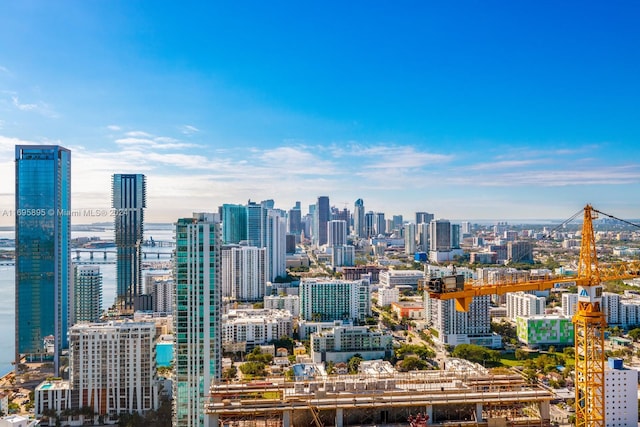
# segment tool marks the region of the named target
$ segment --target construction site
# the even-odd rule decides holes
[[[366,374],[326,376],[320,379],[299,381],[267,380],[262,382],[213,384],[210,390],[210,400],[204,409],[211,427],[235,427],[362,426],[410,426],[409,420],[428,420],[428,424],[447,426],[486,426],[490,427],[533,426],[550,426],[550,402],[553,396],[548,390],[526,384],[521,376],[507,373],[495,375],[480,367],[475,370],[419,371],[377,375]]]

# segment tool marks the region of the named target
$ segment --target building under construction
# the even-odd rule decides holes
[[[549,391],[526,384],[522,377],[512,374],[492,375],[480,367],[480,371],[416,371],[408,373],[324,376],[320,379],[301,381],[268,380],[263,382],[212,384],[210,400],[205,409],[211,427],[234,426],[240,427],[359,426],[409,425],[407,420],[419,414],[429,420],[429,424],[457,426],[469,425],[505,427],[518,426],[548,426],[550,422],[550,401],[553,397]]]

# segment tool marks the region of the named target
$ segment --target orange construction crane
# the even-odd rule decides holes
[[[593,220],[601,214],[637,227],[639,226],[596,210],[590,205],[585,205],[584,210],[584,218],[582,228],[582,240],[577,275],[568,277],[548,275],[532,279],[507,281],[496,284],[486,284],[479,281],[463,281],[459,275],[429,280],[427,284],[430,297],[443,300],[455,299],[457,311],[467,311],[474,297],[521,291],[547,290],[561,283],[575,283],[578,290],[578,303],[573,318],[575,342],[575,383],[576,387],[575,410],[577,427],[605,427],[604,376],[605,357],[604,342],[604,331],[607,325],[605,315],[602,308],[602,282],[640,277],[640,261],[623,262],[612,264],[599,264],[597,258]],[[578,216],[579,213],[565,223]]]

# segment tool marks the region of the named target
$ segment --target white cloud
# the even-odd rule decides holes
[[[108,130],[115,131],[120,131],[122,128],[120,126],[116,125],[108,125],[107,128]]]
[[[57,118],[58,114],[51,109],[47,104],[42,101],[38,101],[37,103],[21,103],[17,95],[12,95],[12,102],[14,107],[21,111],[30,112],[34,112],[50,118]]]
[[[136,138],[134,137],[146,138],[150,138],[152,135],[146,132],[142,131],[131,131],[125,133],[126,136]]]
[[[182,133],[186,135],[191,135],[200,132],[200,130],[194,126],[190,125],[184,125],[180,127]]]

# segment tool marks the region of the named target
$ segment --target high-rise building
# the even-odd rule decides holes
[[[170,274],[147,274],[145,277],[145,284],[146,294],[152,296],[153,307],[153,311],[157,313],[163,313],[170,314],[173,312],[174,298],[174,287],[175,289],[173,278]]]
[[[224,244],[236,244],[241,242],[247,240],[247,207],[243,205],[231,204],[223,204],[221,207],[222,233],[222,239]]]
[[[605,402],[605,408],[604,419],[607,421],[605,427],[636,427],[638,423],[638,370],[626,368],[622,358],[609,358],[604,374]]]
[[[222,259],[222,264],[221,268],[222,274],[222,295],[223,297],[241,301],[256,301],[260,300],[264,297],[265,293],[267,278],[266,257],[267,249],[248,246],[223,246],[221,251]]]
[[[425,212],[416,212],[416,224],[427,223],[427,224],[431,222],[434,218],[434,214],[429,213]]]
[[[458,224],[451,224],[451,249],[460,249],[460,239],[461,241],[460,225]]]
[[[303,279],[300,284],[299,292],[300,300],[300,318],[311,321],[326,321],[343,320],[360,322],[365,320],[371,314],[371,306],[369,284],[368,280],[356,280],[352,281],[342,280],[312,279]]]
[[[246,206],[247,216],[247,227],[246,238],[250,246],[263,247],[264,245],[262,240],[263,236],[263,224],[262,213],[263,209],[261,205],[254,202],[249,201]]]
[[[385,214],[382,212],[376,212],[374,215],[374,219],[375,235],[384,235],[386,232],[386,227]]]
[[[197,213],[191,218],[178,219],[176,226],[176,247],[174,273],[174,278],[176,289],[176,301],[173,315],[176,359],[174,364],[173,391],[174,405],[173,426],[196,427],[208,427],[210,421],[204,415],[203,407],[212,380],[221,378],[221,303],[222,299],[221,284],[221,239],[220,224],[214,214],[206,213]]]
[[[514,262],[527,263],[533,263],[533,246],[531,242],[525,241],[517,241],[513,242],[507,242],[507,257],[510,261]]]
[[[15,341],[16,361],[20,360],[20,354],[37,357],[45,357],[44,337],[53,336],[54,346],[53,352],[54,366],[58,374],[61,351],[68,347],[67,334],[68,327],[72,322],[73,294],[71,286],[72,276],[70,246],[71,151],[59,146],[20,145],[15,147],[15,260]]]
[[[144,219],[144,208],[146,208],[146,177],[141,174],[114,174],[112,178],[112,206],[116,214],[114,224],[117,255],[116,275],[117,285],[116,306],[123,312],[131,312],[135,310],[134,302],[137,297],[143,294],[142,269],[141,271]]]
[[[369,238],[375,236],[375,227],[374,212],[370,211],[365,213],[364,224],[364,236],[365,238]]]
[[[417,250],[425,252],[429,250],[429,223],[418,223],[417,226]]]
[[[506,300],[507,317],[513,320],[520,316],[526,317],[531,316],[544,315],[546,306],[546,298],[542,296],[536,296],[536,295],[523,292],[511,292],[506,295],[507,302]]]
[[[339,246],[346,245],[347,241],[347,225],[346,221],[340,220],[333,220],[328,222],[328,246]]]
[[[441,219],[430,221],[430,228],[429,232],[430,236],[430,251],[439,252],[447,252],[451,250],[451,225],[449,220]]]
[[[98,415],[114,415],[134,413],[142,414],[159,408],[159,399],[155,360],[155,324],[150,322],[134,322],[129,321],[94,324],[78,324],[69,329],[70,341],[70,384],[72,392],[72,408],[77,409],[91,407]]]
[[[83,265],[74,266],[74,323],[94,323],[99,321],[102,313],[102,276],[99,266]]]
[[[267,250],[267,274],[268,280],[273,281],[279,277],[283,278],[287,276],[286,267],[286,219],[283,211],[273,209],[266,210],[265,240],[265,246]]]
[[[416,224],[409,223],[404,225],[404,232],[405,250],[405,254],[414,254],[416,251]]]
[[[392,229],[395,230],[399,230],[402,228],[403,224],[403,216],[401,215],[393,215],[392,220]]]
[[[427,322],[438,332],[438,339],[444,344],[452,345],[465,344],[475,344],[490,347],[499,347],[501,343],[500,336],[491,334],[489,309],[490,303],[490,296],[475,297],[471,303],[467,312],[456,311],[455,300],[442,300],[429,297],[429,293],[425,293],[425,313]]]
[[[328,241],[327,236],[327,224],[330,219],[331,210],[330,209],[329,197],[325,196],[320,196],[317,200],[316,207],[314,214],[314,241],[317,246],[326,245]]]
[[[297,202],[296,207],[289,210],[288,215],[288,232],[293,235],[300,236],[303,230],[302,222],[302,218],[300,206],[300,202]]]
[[[354,234],[356,237],[363,238],[367,237],[365,234],[365,211],[363,199],[358,199],[355,201],[354,208],[353,220],[354,228]]]

